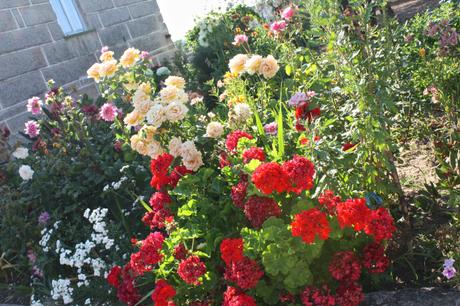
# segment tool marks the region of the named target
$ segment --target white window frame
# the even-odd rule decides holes
[[[86,31],[86,27],[83,21],[83,19],[74,0],[50,0],[50,3],[57,17],[57,21],[63,32],[65,36],[69,36],[80,33]]]

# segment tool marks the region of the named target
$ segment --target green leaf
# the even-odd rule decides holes
[[[286,74],[289,76],[291,75],[292,71],[292,66],[288,65],[286,65],[285,70]]]
[[[278,137],[278,155],[281,160],[284,155],[285,150],[284,145],[284,137],[283,120],[283,116],[282,107],[280,103],[280,108],[277,119],[278,131],[277,135]]]

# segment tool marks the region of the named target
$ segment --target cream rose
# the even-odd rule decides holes
[[[180,102],[174,101],[164,107],[165,109],[166,119],[172,122],[177,122],[175,121],[183,120],[188,111],[188,109],[184,104]]]
[[[22,165],[19,169],[19,174],[21,178],[25,181],[31,180],[33,176],[34,172],[30,166],[28,165]]]
[[[173,137],[170,141],[168,146],[169,152],[172,156],[176,157],[180,156],[182,147],[182,142],[181,138],[177,137]]]
[[[216,138],[221,137],[224,131],[224,128],[222,124],[218,122],[210,122],[207,126],[206,132],[206,136],[210,137],[211,138]]]
[[[193,171],[197,171],[203,164],[202,157],[202,153],[197,150],[193,141],[187,141],[182,144],[181,153],[181,158],[182,156],[184,166],[189,170]]]
[[[147,142],[142,138],[139,135],[135,134],[137,135],[133,135],[130,140],[131,148],[136,151],[142,155],[148,155],[148,149]]]
[[[166,120],[166,115],[165,108],[160,104],[156,104],[147,112],[146,117],[147,122],[152,125],[156,127],[160,127],[162,123]]]
[[[24,159],[28,157],[29,156],[28,149],[24,147],[18,147],[12,154],[13,157],[17,159]]]
[[[269,79],[275,76],[279,69],[279,66],[276,59],[273,56],[269,55],[261,61],[259,69],[259,73],[263,75],[265,79]]]
[[[248,74],[252,75],[258,72],[260,68],[261,63],[263,58],[259,55],[254,55],[246,62],[245,66],[245,70]]]
[[[106,51],[101,54],[100,59],[103,62],[105,62],[113,60],[114,52],[112,51]]]
[[[239,54],[235,56],[229,61],[228,67],[229,65],[230,72],[240,74],[244,72],[246,61],[248,60],[248,56],[244,54]]]
[[[186,82],[185,82],[184,78],[176,76],[169,76],[164,82],[166,86],[173,86],[179,89],[184,89],[185,85]]]

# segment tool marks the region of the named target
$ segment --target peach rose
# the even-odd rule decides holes
[[[279,69],[279,66],[276,59],[273,56],[269,55],[261,61],[259,69],[259,73],[263,75],[265,79],[269,79],[275,76]]]

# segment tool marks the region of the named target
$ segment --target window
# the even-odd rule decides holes
[[[66,36],[78,33],[85,31],[85,27],[74,0],[50,0],[53,9],[57,17],[58,24],[59,24],[63,32]]]

